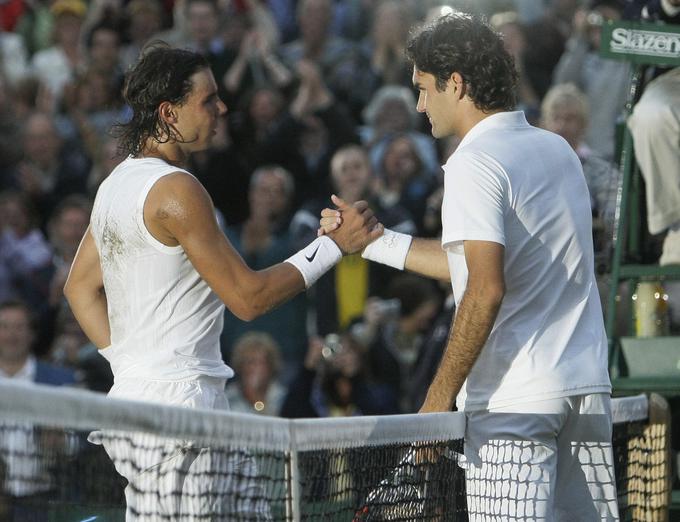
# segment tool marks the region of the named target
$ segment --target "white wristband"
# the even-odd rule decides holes
[[[383,235],[368,245],[364,250],[361,256],[365,259],[387,265],[400,270],[404,269],[406,259],[413,237],[410,235],[397,232],[385,228]]]
[[[302,274],[306,288],[310,287],[342,258],[342,252],[336,243],[329,237],[324,235],[317,238],[306,247],[296,253],[284,261],[291,264]]]

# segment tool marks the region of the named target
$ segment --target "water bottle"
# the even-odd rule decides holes
[[[635,333],[636,337],[651,337],[669,335],[668,296],[659,282],[655,281],[641,281],[637,284],[635,292],[632,297],[635,326]]]

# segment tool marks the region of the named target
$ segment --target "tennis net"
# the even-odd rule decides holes
[[[462,413],[441,414],[290,420],[222,412],[196,410],[113,399],[81,390],[0,383],[0,520],[65,522],[82,521],[321,521],[468,521],[464,475],[459,465],[465,427]],[[652,520],[647,514],[664,510],[667,431],[649,422],[647,399],[643,396],[613,402],[618,494],[622,520]]]

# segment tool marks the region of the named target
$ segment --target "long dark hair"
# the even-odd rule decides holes
[[[116,124],[114,134],[119,140],[119,147],[122,152],[134,156],[139,155],[148,139],[152,138],[163,144],[171,140],[181,141],[181,137],[165,122],[159,117],[158,110],[160,103],[165,101],[179,105],[183,103],[193,86],[191,77],[197,72],[210,66],[203,56],[191,51],[173,48],[162,42],[153,42],[143,50],[137,63],[126,75],[123,93],[124,99],[134,113],[128,122]]]
[[[467,89],[467,94],[474,103],[476,108],[488,112],[494,110],[513,110],[516,104],[516,92],[517,76],[513,59],[505,49],[501,38],[481,18],[474,16],[458,14],[442,16],[413,36],[407,46],[407,54],[418,70],[435,76],[437,89],[443,91],[453,72],[458,72],[462,77]]]

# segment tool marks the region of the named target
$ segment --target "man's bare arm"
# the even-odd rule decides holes
[[[284,262],[260,271],[251,270],[221,231],[215,218],[215,211],[209,196],[203,187],[193,177],[178,172],[161,178],[151,190],[145,204],[145,221],[151,233],[158,239],[167,244],[181,244],[196,270],[235,315],[244,320],[251,320],[265,313],[305,289],[305,282],[300,272],[292,264]],[[344,235],[334,238],[343,251],[356,247],[350,240],[356,236],[374,238],[377,233],[368,234],[368,224],[361,213],[347,209],[351,223]]]
[[[482,241],[465,241],[464,247],[469,273],[466,290],[459,306],[444,355],[426,396],[421,412],[433,412],[450,411],[457,395],[487,340],[493,326],[505,292],[503,269],[504,247],[498,243]]]
[[[99,255],[97,250],[89,226],[80,244],[69,273],[64,289],[64,294],[77,320],[88,337],[99,349],[110,345],[110,326],[108,318],[106,294],[105,296]]]
[[[450,281],[451,277],[446,254],[442,248],[440,239],[413,238],[406,259],[405,269],[423,276],[443,281]]]

